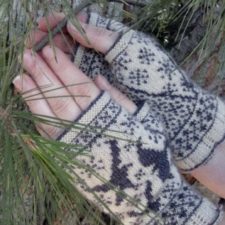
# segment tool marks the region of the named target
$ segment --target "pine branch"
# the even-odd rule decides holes
[[[0,89],[0,135],[1,139],[0,154],[0,161],[5,163],[0,165],[0,190],[1,194],[0,199],[0,224],[9,225],[16,225],[20,224],[27,225],[33,224],[37,225],[35,217],[40,215],[48,218],[48,222],[52,225],[51,219],[58,215],[67,225],[64,213],[60,214],[62,208],[71,213],[71,217],[75,218],[74,224],[81,224],[80,217],[89,224],[110,224],[100,219],[101,215],[94,210],[71,184],[65,169],[70,169],[69,165],[75,162],[70,161],[77,156],[83,154],[81,146],[71,146],[42,138],[35,133],[34,126],[30,127],[37,122],[41,122],[55,126],[61,122],[53,121],[49,118],[39,118],[33,114],[29,113],[21,102],[13,94],[10,84],[12,79],[18,71],[14,65],[18,65],[17,58],[18,53],[22,54],[22,51],[24,46],[23,41],[26,37],[25,30],[28,32],[33,25],[34,18],[38,10],[42,11],[58,9],[55,3],[48,7],[49,1],[35,1],[23,0],[22,11],[18,11],[17,19],[12,16],[14,12],[12,5],[12,1],[4,1],[4,5],[0,5],[3,8],[1,17],[0,32],[3,31],[0,40],[1,53],[0,57],[0,72],[1,76]],[[94,3],[98,3],[100,7],[105,6],[110,2],[118,2],[121,7],[121,11],[125,16],[124,21],[129,22],[123,9],[125,9],[135,18],[134,22],[138,24],[138,28],[146,32],[152,32],[155,27],[159,35],[163,40],[167,34],[173,40],[179,26],[186,27],[186,22],[182,23],[180,22],[189,20],[189,16],[184,20],[186,11],[191,8],[190,13],[195,9],[201,7],[204,3],[208,6],[203,9],[208,26],[207,31],[208,34],[215,33],[221,36],[223,31],[222,26],[225,24],[224,13],[225,4],[221,4],[221,11],[215,19],[215,7],[210,1],[206,4],[204,0],[188,0],[186,6],[180,8],[179,2],[185,2],[177,0],[151,0],[147,1],[129,0],[114,0],[108,1],[104,0],[83,0],[81,5],[75,8],[75,15],[84,8]],[[207,52],[212,52],[216,50],[219,55],[220,62],[225,61],[224,50],[224,42],[219,45],[214,41],[210,49],[208,40],[212,40],[212,35],[206,35],[204,47],[202,47],[202,56]],[[67,22],[65,18],[53,29],[49,31],[51,38],[60,32]],[[36,45],[34,49],[39,52],[49,41],[49,37],[45,37],[41,42]],[[29,195],[30,198],[29,202],[30,206],[23,210],[24,198],[24,193]],[[67,0],[54,0],[67,7],[72,8],[68,4]],[[74,154],[64,151],[64,149],[73,149],[78,150]],[[73,202],[75,211],[70,210],[70,203]],[[189,29],[186,35],[192,35],[193,29]],[[215,77],[218,81],[218,73],[216,70]],[[94,133],[95,128],[89,127]],[[186,44],[190,40],[184,39]],[[8,188],[4,189],[6,182]],[[194,22],[190,25],[197,26]],[[128,5],[132,5],[132,7],[125,7]],[[204,79],[207,77],[204,72]],[[10,35],[6,30],[10,30]],[[35,144],[35,149],[31,146]],[[65,165],[66,167],[62,167],[59,165]],[[22,1],[14,0],[20,3]],[[5,18],[11,18],[6,21]],[[13,106],[11,109],[7,106]],[[25,21],[25,14],[27,17]]]
[[[69,19],[65,18],[63,20],[59,22],[51,32],[51,36],[54,37],[59,33],[61,32],[61,31],[66,25]],[[37,52],[44,48],[49,42],[49,37],[48,35],[44,37],[40,42],[36,44],[34,48],[33,48],[35,52]],[[86,0],[78,6],[76,8],[74,11],[75,16],[76,15],[82,10],[93,3],[93,1],[91,0]]]
[[[61,31],[66,25],[69,19],[65,18],[57,24],[51,32],[51,37],[55,37],[58,33],[62,32]],[[34,46],[33,50],[36,52],[37,52],[44,48],[49,42],[49,36],[47,35],[38,43]],[[74,11],[74,15],[76,15],[85,8],[94,3],[94,1],[92,0],[86,0],[78,6],[76,8]],[[117,2],[125,4],[131,4],[140,7],[144,7],[146,4],[138,2],[135,0],[115,0],[111,2]]]

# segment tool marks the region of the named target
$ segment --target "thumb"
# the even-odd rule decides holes
[[[122,93],[116,88],[109,84],[109,83],[102,75],[98,75],[95,79],[94,81],[96,85],[100,90],[107,91],[111,97],[114,101],[125,109],[131,114],[132,114],[137,110],[137,106],[125,95]]]
[[[107,30],[107,29],[97,27],[83,22],[78,22],[80,23],[75,25],[71,22],[68,22],[67,27],[67,29],[69,33],[74,40],[74,41],[78,42],[85,47],[90,48],[92,48],[102,53],[106,53],[113,45],[117,39],[119,35],[119,33]]]

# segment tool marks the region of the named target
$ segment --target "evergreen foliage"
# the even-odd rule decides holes
[[[72,224],[114,224],[114,222],[91,205],[74,187],[75,182],[85,182],[74,173],[70,174],[74,165],[83,166],[75,157],[80,154],[87,154],[82,146],[67,145],[53,140],[48,140],[39,136],[34,127],[35,122],[43,122],[60,126],[70,126],[68,122],[31,114],[25,105],[23,99],[15,92],[11,83],[14,77],[23,72],[18,61],[24,49],[24,42],[28,33],[36,27],[36,20],[41,15],[46,15],[55,10],[62,10],[71,19],[73,12],[71,5],[73,1],[68,0],[54,1],[52,5],[46,0],[0,0],[0,113],[0,225],[28,225],[67,224],[73,220]],[[165,47],[173,53],[175,48],[182,51],[183,47],[188,41],[192,43],[179,60],[180,65],[186,65],[194,59],[198,59],[193,71],[194,77],[202,85],[220,95],[224,94],[225,48],[225,2],[214,0],[147,0],[143,1],[118,0],[115,8],[124,4],[121,11],[123,20],[130,26],[145,32],[154,33]],[[96,0],[97,4],[107,11],[108,0]],[[202,33],[192,40],[192,36],[200,22]],[[34,90],[30,90],[30,98],[35,98]],[[79,130],[83,126],[75,124],[75,128]],[[50,30],[49,35],[50,43],[52,38]],[[75,24],[79,27],[79,23],[74,19]],[[47,87],[42,87],[43,91]]]

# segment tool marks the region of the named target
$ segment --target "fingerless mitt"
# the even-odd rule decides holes
[[[93,13],[90,18],[90,23],[99,27],[104,27],[114,31],[118,31],[122,33],[116,42],[105,56],[105,62],[102,54],[95,53],[93,50],[86,50],[80,46],[75,61],[85,73],[92,77],[98,74],[105,74],[110,83],[118,88],[137,104],[147,101],[153,111],[162,119],[163,123],[173,156],[177,166],[184,171],[189,171],[207,163],[212,156],[217,145],[223,141],[225,137],[225,107],[223,102],[217,97],[206,92],[192,82],[170,57],[153,38],[145,34],[128,29],[123,25],[115,21],[103,18]]]
[[[74,167],[74,173],[80,177],[80,182],[76,183],[76,187],[84,196],[95,204],[101,209],[117,216],[122,223],[126,225],[154,225],[158,224],[173,225],[206,225],[217,224],[222,218],[222,211],[209,202],[189,187],[181,178],[177,170],[171,161],[168,148],[161,123],[156,119],[154,115],[148,112],[146,118],[151,122],[145,127],[136,118],[140,117],[144,109],[137,110],[136,117],[129,114],[122,108],[113,101],[107,93],[102,93],[91,105],[74,123],[82,129],[76,129],[72,127],[60,136],[59,140],[66,143],[80,145],[86,149],[85,154],[79,155],[76,159],[83,165]],[[102,206],[106,205],[108,210]]]

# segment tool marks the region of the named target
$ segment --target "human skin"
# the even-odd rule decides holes
[[[13,82],[16,88],[23,96],[32,113],[46,116],[54,118],[55,117],[63,120],[72,121],[76,119],[90,104],[100,93],[103,90],[108,91],[110,95],[118,104],[123,105],[126,110],[132,113],[135,112],[136,108],[135,104],[129,100],[126,96],[122,94],[115,88],[111,87],[105,79],[100,75],[93,81],[84,74],[77,68],[74,65],[60,49],[55,46],[54,51],[50,46],[46,46],[40,54],[34,54],[31,50],[27,49],[25,50],[22,61],[23,66],[27,73],[25,73],[16,77]],[[54,126],[47,125],[43,123],[35,124],[42,136],[55,139],[63,132],[63,128],[58,128]],[[37,90],[32,92],[32,96],[36,95],[35,98],[40,100],[31,101],[33,97],[29,98],[29,90]],[[44,89],[44,95],[39,91],[41,88],[47,86],[49,87]],[[61,88],[72,84],[79,84],[65,88]],[[57,96],[65,96],[62,102],[62,97],[55,97]],[[75,99],[73,96],[80,96]]]
[[[127,98],[114,88],[112,87],[100,76],[93,82],[73,64],[63,52],[57,47],[53,50],[50,46],[46,46],[40,54],[35,54],[30,50],[26,50],[23,56],[23,66],[27,73],[17,76],[13,82],[16,88],[25,98],[25,100],[29,107],[32,113],[55,118],[72,121],[82,113],[99,94],[101,90],[108,90],[112,98],[119,104],[125,107],[128,112],[132,113],[136,110],[136,106]],[[57,138],[60,133],[62,133],[63,129],[44,124],[38,123],[36,125],[40,133],[47,138]],[[55,91],[49,92],[42,93],[38,90],[43,86],[48,85],[49,90],[69,84],[78,83],[85,82],[85,85],[79,85],[75,87],[60,88]],[[36,94],[35,99],[40,99],[33,101],[26,96],[28,90],[36,90]],[[76,102],[72,97],[74,95],[78,95],[89,96],[86,98],[76,98]],[[220,225],[225,225],[225,221],[221,221]],[[60,96],[67,96],[66,100]],[[56,97],[54,98],[48,98],[50,97]]]
[[[71,46],[74,45],[74,42],[78,42],[84,46],[88,48],[92,48],[99,52],[104,53],[112,46],[115,41],[117,34],[108,30],[100,28],[85,24],[86,18],[86,14],[79,14],[78,18],[88,38],[89,42],[88,43],[82,34],[70,23],[67,24],[67,29],[64,30],[68,41],[66,44],[61,35],[57,35],[54,40],[56,45],[65,53],[69,55],[70,53]],[[225,168],[225,142],[223,142],[216,147],[214,155],[211,158],[206,164],[199,167],[191,171],[190,174],[211,190],[220,196],[225,198],[225,178],[224,174]],[[47,18],[43,18],[39,20],[38,30],[32,33],[29,38],[27,42],[27,47],[32,47],[32,45],[40,40],[44,36],[45,36],[49,28],[54,27],[58,22],[64,18],[64,15],[61,13],[54,13]],[[115,88],[111,89],[110,85],[108,85],[108,89],[115,90]],[[123,96],[124,95],[118,94],[118,96]],[[48,19],[48,27],[46,22]],[[103,79],[101,77],[99,80]],[[99,83],[101,86],[101,81]],[[117,99],[117,97],[114,98]]]
[[[65,43],[59,34],[53,39],[56,46],[53,52],[50,46],[46,46],[39,54],[35,54],[29,49],[47,33],[47,26],[44,19],[39,21],[39,31],[32,32],[31,36],[34,37],[33,42],[27,41],[27,48],[22,59],[24,68],[27,73],[20,75],[14,80],[14,84],[18,91],[23,93],[36,88],[37,97],[41,100],[31,101],[26,101],[32,113],[53,117],[56,117],[65,120],[73,120],[79,116],[99,94],[101,90],[105,90],[109,92],[112,98],[119,104],[126,108],[128,112],[132,113],[136,110],[136,106],[127,97],[122,94],[115,88],[109,85],[107,81],[100,75],[93,81],[80,71],[74,65],[68,58],[70,51],[70,46]],[[195,177],[218,194],[225,197],[222,171],[224,171],[222,160],[225,159],[224,144],[223,142],[216,150],[214,157],[209,161],[207,165],[201,167],[191,172]],[[68,25],[66,34],[68,40],[68,44],[74,45],[74,41],[79,42],[85,46],[104,53],[109,49],[116,39],[117,34],[106,30],[93,27],[82,23],[84,29],[88,37],[92,44],[86,42],[86,41],[72,25]],[[68,97],[61,101],[61,97],[57,98],[47,98],[53,95],[52,93],[44,96],[37,90],[44,85],[49,85],[49,89],[53,89],[61,86],[81,82],[85,82],[88,84],[74,87],[62,88],[53,92],[55,96],[62,96],[81,95],[90,97],[76,98],[75,102],[73,97]],[[64,130],[48,125],[40,123],[36,124],[37,128],[42,135],[48,138],[57,138],[60,133]],[[64,16],[60,14],[49,18],[50,26],[54,26]],[[225,218],[221,223],[225,225]],[[79,20],[83,21],[82,15]],[[44,99],[46,96],[47,102]],[[219,168],[218,163],[221,163]]]

